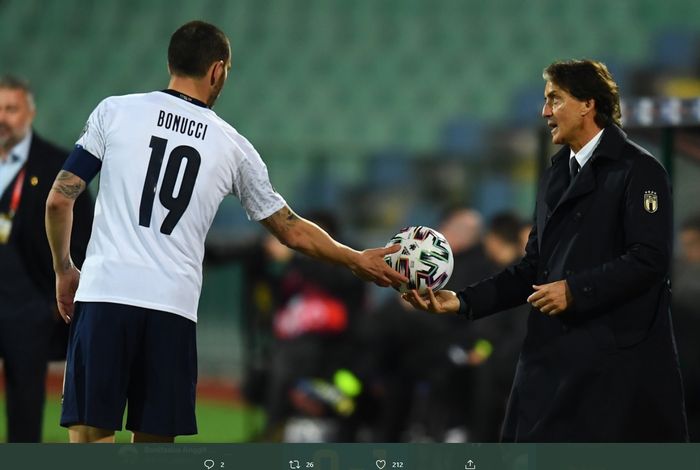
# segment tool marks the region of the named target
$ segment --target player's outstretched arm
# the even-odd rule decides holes
[[[63,170],[58,174],[47,199],[45,218],[46,231],[53,258],[53,267],[56,274],[56,297],[59,312],[66,323],[69,323],[73,314],[75,292],[77,290],[80,273],[74,265],[70,255],[70,244],[73,219],[73,208],[76,198],[87,188],[84,180],[70,172]]]
[[[287,205],[269,217],[260,222],[284,244],[291,248],[314,258],[343,265],[351,269],[354,274],[364,280],[373,282],[384,287],[407,282],[406,277],[389,267],[383,258],[401,248],[398,244],[387,248],[379,248],[357,251],[338,242],[316,224],[297,215]]]
[[[422,298],[415,289],[402,294],[402,298],[407,301],[416,308],[430,312],[439,314],[448,313],[458,313],[460,306],[460,302],[455,292],[448,290],[442,290],[435,292],[428,288],[428,295]]]

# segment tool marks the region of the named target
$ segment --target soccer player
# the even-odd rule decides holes
[[[171,79],[167,90],[107,98],[91,114],[79,140],[55,182],[47,202],[46,225],[53,258],[60,314],[71,327],[65,376],[61,426],[68,427],[71,442],[114,441],[114,431],[121,428],[124,407],[128,401],[127,429],[133,432],[132,442],[172,442],[176,435],[196,434],[195,393],[197,370],[195,335],[198,301],[201,289],[204,240],[221,200],[231,192],[238,197],[250,218],[259,221],[283,243],[312,257],[346,266],[361,278],[385,286],[406,281],[405,277],[388,267],[383,256],[398,250],[398,246],[357,251],[337,242],[315,224],[297,216],[271,186],[265,164],[249,142],[211,110],[226,81],[231,64],[230,44],[224,33],[211,24],[195,21],[182,25],[171,37],[167,56]],[[95,219],[82,274],[75,268],[68,252],[74,200],[100,170],[101,176],[95,211]]]

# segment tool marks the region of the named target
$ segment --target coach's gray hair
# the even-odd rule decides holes
[[[25,92],[30,109],[35,110],[35,103],[34,99],[33,92],[28,81],[24,79],[17,76],[11,75],[0,75],[0,89],[21,90]]]

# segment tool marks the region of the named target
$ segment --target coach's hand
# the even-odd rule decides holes
[[[443,313],[458,313],[460,305],[459,300],[455,292],[448,290],[440,290],[435,293],[429,288],[426,296],[421,297],[415,289],[403,294],[402,298],[418,309],[424,310],[429,312],[442,314]]]
[[[556,315],[564,311],[572,305],[572,296],[566,280],[562,280],[542,285],[533,285],[534,293],[527,298],[527,302],[542,312],[547,315]]]
[[[401,284],[408,282],[408,278],[395,270],[388,265],[384,258],[389,255],[396,252],[401,249],[400,243],[389,247],[381,248],[367,249],[359,253],[355,262],[351,265],[351,269],[356,276],[366,281],[371,281],[382,287],[394,286],[397,287]]]
[[[70,323],[73,315],[75,293],[78,287],[80,276],[80,272],[73,264],[68,269],[56,274],[56,297],[58,309],[61,316],[66,323]]]

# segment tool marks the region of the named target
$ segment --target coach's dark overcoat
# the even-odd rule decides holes
[[[520,355],[502,435],[503,441],[532,442],[659,442],[688,440],[680,375],[669,310],[670,294],[669,270],[672,250],[672,199],[670,181],[663,167],[646,151],[629,140],[621,129],[614,125],[605,128],[600,143],[570,186],[568,173],[569,147],[565,146],[552,159],[552,166],[544,173],[538,192],[535,219],[524,258],[519,264],[462,291],[463,305],[471,305],[467,313],[473,320],[523,303],[533,291],[532,285],[567,279],[573,298],[573,305],[560,315],[548,316],[532,308],[529,314],[527,335]]]

